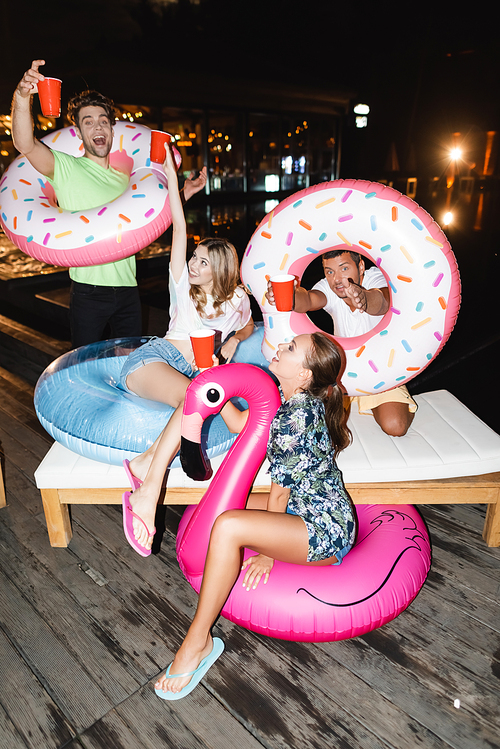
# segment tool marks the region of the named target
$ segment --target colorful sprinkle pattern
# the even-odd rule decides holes
[[[169,227],[171,218],[166,178],[160,165],[150,164],[149,155],[151,131],[147,127],[117,122],[114,128],[115,133],[110,162],[115,166],[114,157],[118,158],[117,169],[127,156],[133,164],[129,185],[123,195],[106,205],[82,212],[64,211],[57,206],[52,198],[53,190],[24,157],[18,157],[5,173],[0,183],[0,220],[7,235],[25,253],[39,260],[55,265],[75,267],[111,262],[132,255],[153,241]],[[49,147],[76,156],[81,156],[80,143],[73,128],[65,128],[42,138]],[[176,162],[180,165],[180,155],[176,151]]]
[[[337,340],[345,350],[347,363],[342,383],[350,395],[381,392],[407,382],[426,367],[439,352],[453,329],[460,302],[460,281],[455,259],[447,238],[430,216],[415,203],[391,188],[375,183],[340,180],[311,187],[285,200],[272,211],[272,224],[268,216],[264,219],[252,237],[243,258],[241,273],[243,281],[260,303],[265,325],[264,354],[270,361],[279,343],[301,333],[317,330],[306,315],[276,311],[266,300],[267,278],[279,272],[301,276],[311,259],[331,249],[353,249],[373,261],[385,273],[391,292],[391,309],[373,330],[363,336]]]

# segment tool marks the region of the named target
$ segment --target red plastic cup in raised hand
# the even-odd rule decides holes
[[[42,113],[45,117],[59,117],[61,113],[61,80],[56,78],[46,77],[43,81],[39,81],[37,85],[38,92]]]
[[[155,130],[151,130],[150,161],[163,164],[166,157],[166,145],[170,144],[172,136],[166,132]]]
[[[281,274],[270,278],[272,285],[276,308],[279,311],[291,311],[293,307],[294,286],[295,276],[288,274]]]
[[[199,369],[205,369],[213,366],[213,359],[215,339],[215,330],[206,328],[208,329],[197,330],[190,333],[190,337],[196,364]]]

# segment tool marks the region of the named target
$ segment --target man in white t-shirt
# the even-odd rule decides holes
[[[386,280],[382,272],[376,266],[366,270],[364,260],[359,253],[341,250],[326,252],[322,257],[325,278],[321,280],[309,291],[298,285],[295,290],[294,311],[301,313],[322,309],[329,313],[334,322],[334,335],[341,337],[354,337],[367,332],[377,325],[383,315],[389,310],[390,296]],[[417,407],[404,385],[379,394],[355,397],[350,401],[357,400],[360,413],[372,413],[376,421],[386,433],[392,436],[403,436],[407,431],[413,419]],[[269,282],[267,296],[269,303],[274,304],[274,296]]]

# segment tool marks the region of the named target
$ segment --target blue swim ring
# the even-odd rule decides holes
[[[52,362],[42,374],[37,383],[34,395],[35,410],[43,427],[54,439],[69,449],[85,457],[109,464],[121,465],[124,458],[130,459],[150,447],[166,425],[174,409],[166,404],[143,399],[122,389],[119,384],[120,373],[124,362],[129,353],[148,341],[150,337],[131,337],[103,341],[72,350]],[[227,451],[237,436],[229,431],[222,418],[218,415],[203,426],[203,433],[208,457],[214,457]],[[180,467],[180,461],[177,455],[170,467]]]

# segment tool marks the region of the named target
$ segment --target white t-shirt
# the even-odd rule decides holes
[[[335,294],[330,287],[326,277],[314,285],[313,289],[323,292],[328,300],[324,308],[330,315],[334,323],[334,335],[341,337],[352,337],[361,335],[371,330],[380,322],[383,316],[373,316],[356,309],[352,311],[346,302]],[[384,275],[377,267],[373,266],[366,271],[363,278],[362,287],[367,290],[375,288],[382,288],[388,285]]]
[[[212,297],[207,294],[207,303],[205,307],[205,317],[200,317],[189,294],[190,287],[187,264],[185,265],[180,279],[177,284],[169,271],[170,313],[170,323],[165,338],[176,340],[189,340],[190,332],[197,329],[210,328],[221,331],[223,342],[230,332],[241,330],[251,320],[251,310],[249,297],[242,287],[237,287],[231,299],[222,305],[223,315],[209,317],[215,314]]]

